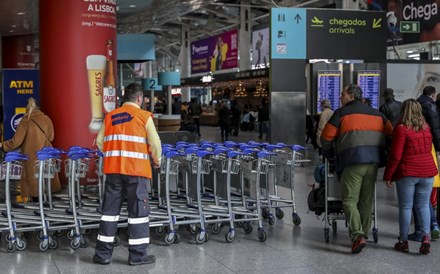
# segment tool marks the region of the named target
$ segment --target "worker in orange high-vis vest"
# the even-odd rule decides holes
[[[141,85],[134,83],[125,88],[124,104],[106,115],[103,125],[97,137],[97,144],[104,154],[104,171],[106,175],[104,200],[101,209],[102,213],[93,262],[99,264],[110,264],[112,256],[114,238],[117,231],[117,226],[122,203],[126,195],[128,208],[129,265],[135,265],[155,263],[155,255],[147,255],[147,247],[150,241],[149,234],[149,206],[147,186],[152,177],[151,163],[155,169],[160,166],[161,156],[161,142],[153,122],[152,114],[141,109],[143,101],[143,93]]]

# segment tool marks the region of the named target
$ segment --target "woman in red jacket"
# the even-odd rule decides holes
[[[411,218],[411,212],[414,204],[415,210],[421,221],[423,237],[422,243],[419,250],[421,254],[426,254],[430,252],[430,220],[429,201],[433,183],[433,176],[437,175],[438,171],[436,167],[431,153],[432,145],[432,137],[429,126],[425,121],[422,114],[422,109],[419,103],[413,99],[409,99],[403,102],[401,120],[395,128],[393,134],[393,142],[387,165],[384,174],[384,180],[389,188],[395,180],[399,204],[399,240],[395,245],[396,251],[409,252],[408,241],[408,234]]]

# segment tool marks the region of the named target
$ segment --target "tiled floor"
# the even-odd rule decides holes
[[[293,225],[289,209],[284,209],[285,215],[284,220],[277,220],[273,226],[264,225],[269,237],[265,243],[259,242],[255,231],[248,236],[239,228],[234,243],[226,243],[224,239],[225,228],[219,235],[210,235],[209,242],[199,245],[195,244],[193,237],[185,229],[179,229],[183,240],[178,244],[166,247],[160,237],[153,237],[153,242],[149,248],[149,252],[157,257],[156,264],[133,267],[127,265],[128,252],[126,239],[122,238],[122,245],[116,248],[112,262],[109,266],[94,265],[91,261],[94,250],[94,236],[90,236],[91,242],[90,247],[73,251],[69,248],[67,239],[61,239],[59,248],[43,253],[39,251],[36,239],[31,239],[27,250],[10,254],[4,249],[5,243],[3,238],[0,254],[0,273],[338,273],[440,273],[440,246],[438,242],[432,242],[432,252],[428,255],[419,255],[417,243],[410,242],[410,254],[398,253],[392,249],[398,234],[398,215],[396,194],[394,189],[388,189],[380,179],[377,184],[377,196],[379,239],[377,244],[369,240],[367,246],[361,254],[354,255],[350,254],[350,245],[347,229],[343,221],[339,221],[337,234],[330,234],[330,243],[326,244],[324,240],[324,223],[321,217],[317,218],[314,213],[307,213],[306,197],[310,189],[307,185],[313,182],[313,164],[297,170],[295,181],[295,192],[297,199],[297,209],[302,221],[300,226]],[[203,128],[202,129],[202,140],[220,141],[219,128]],[[257,135],[253,133],[245,133],[238,137],[232,137],[231,140],[244,141],[255,139]],[[315,150],[309,150],[308,156],[314,163],[318,162]],[[282,188],[281,196],[289,197],[289,192]]]

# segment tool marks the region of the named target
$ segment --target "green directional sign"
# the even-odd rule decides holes
[[[401,21],[400,24],[400,32],[403,33],[420,33],[420,22],[416,21]]]

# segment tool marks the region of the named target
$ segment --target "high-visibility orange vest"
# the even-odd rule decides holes
[[[103,148],[104,156],[104,174],[120,174],[150,178],[152,175],[148,145],[148,137],[146,131],[146,125],[151,113],[130,105],[124,105],[107,114],[104,122],[105,128]]]

